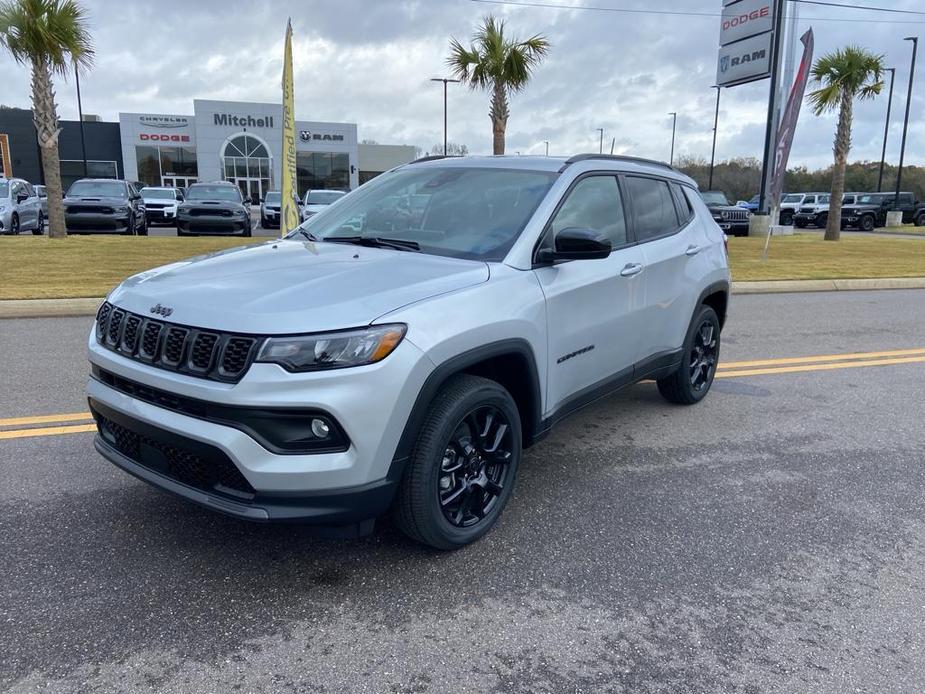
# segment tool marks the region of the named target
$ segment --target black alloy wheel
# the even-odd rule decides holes
[[[40,211],[38,215],[37,226],[33,231],[33,235],[43,235],[45,226],[45,221],[44,214]]]
[[[503,412],[495,406],[486,405],[478,408],[466,415],[456,428],[447,444],[441,463],[437,493],[444,517],[454,526],[464,528],[475,525],[489,515],[501,496],[509,477],[512,445],[512,429]]]
[[[18,215],[15,212],[11,217],[10,233],[17,235],[20,233],[20,224]]]
[[[709,386],[715,374],[718,358],[718,333],[712,321],[704,320],[696,331],[693,345],[689,358],[689,374],[691,385],[694,391],[699,393]]]
[[[496,381],[468,374],[457,374],[449,379],[434,396],[417,436],[412,454],[404,470],[393,510],[397,525],[412,539],[441,550],[458,549],[480,538],[495,525],[511,495],[522,451],[522,432],[518,408],[509,392]]]
[[[689,405],[697,403],[704,398],[709,391],[715,377],[720,355],[720,323],[715,311],[711,306],[701,305],[695,313],[689,328],[683,351],[682,362],[680,366],[674,373],[657,380],[658,390],[665,399],[672,403]]]
[[[875,223],[873,217],[869,215],[864,215],[861,220],[860,225],[861,230],[868,232],[872,231],[875,227]]]

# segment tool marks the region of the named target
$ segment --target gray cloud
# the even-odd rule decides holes
[[[539,155],[548,139],[552,154],[597,150],[599,127],[605,128],[605,148],[615,138],[615,151],[662,158],[669,156],[671,126],[668,111],[679,112],[677,153],[709,157],[715,93],[712,89],[719,19],[502,6],[458,0],[318,0],[296,3],[207,0],[129,4],[120,0],[87,0],[98,54],[95,70],[81,79],[85,110],[114,120],[120,111],[191,113],[193,98],[279,101],[282,44],[286,16],[291,13],[294,27],[297,116],[302,119],[357,122],[361,138],[429,147],[442,139],[442,88],[427,79],[444,74],[449,35],[466,40],[481,16],[491,11],[507,19],[510,29],[521,35],[543,32],[553,42],[552,52],[525,93],[513,96],[508,136],[508,150]],[[801,29],[814,25],[818,54],[852,42],[883,54],[898,70],[888,157],[897,160],[910,49],[901,39],[911,33],[925,34],[925,23],[879,23],[871,21],[901,17],[818,7],[802,9]],[[764,133],[767,81],[723,92],[717,156],[760,156]],[[490,152],[491,140],[487,95],[450,85],[450,138],[478,153]],[[791,162],[820,167],[830,163],[835,116],[814,117],[807,107],[801,117]],[[856,106],[852,159],[879,159],[886,96]],[[6,55],[0,56],[0,103],[29,106],[29,75]],[[917,80],[907,154],[909,163],[925,164],[925,82]],[[679,3],[668,0],[609,0],[592,4],[641,9],[674,9]],[[77,115],[72,83],[58,79],[58,99],[62,118]],[[689,0],[682,5],[688,11],[718,12],[719,0]],[[920,0],[894,0],[896,8],[920,9]],[[865,20],[861,21],[809,21],[810,17]]]

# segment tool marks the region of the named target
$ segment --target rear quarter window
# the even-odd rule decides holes
[[[674,233],[680,226],[677,210],[668,182],[664,180],[637,176],[627,176],[625,180],[628,194],[632,201],[635,234],[637,242],[643,242]]]

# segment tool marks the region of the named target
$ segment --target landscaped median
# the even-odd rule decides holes
[[[21,236],[0,238],[0,300],[83,298],[101,297],[125,277],[140,271],[200,254],[256,242],[252,239],[220,237],[197,238],[74,236],[59,240]],[[792,285],[774,285],[771,281],[798,280],[841,280],[875,278],[925,278],[925,240],[879,236],[853,237],[845,234],[840,242],[825,242],[818,234],[800,234],[790,237],[772,237],[768,259],[763,258],[764,238],[730,238],[729,243],[730,263],[735,284],[760,281],[754,288],[764,291],[780,290]],[[818,282],[805,289],[864,288],[868,283]],[[898,282],[893,286],[909,286],[908,282]],[[801,290],[794,286],[789,291]]]

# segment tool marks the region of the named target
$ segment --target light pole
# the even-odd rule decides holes
[[[716,102],[712,146],[709,176],[708,190],[713,190],[713,179],[715,160],[715,155],[718,126],[718,119],[720,103],[721,86],[717,85],[712,86],[717,90],[716,97]]]
[[[675,144],[677,114],[676,112],[672,112],[667,115],[671,115],[673,118],[672,137],[671,142],[670,165],[674,166],[673,165],[673,159]]]
[[[548,141],[544,141],[545,147],[545,156],[548,157],[549,155],[549,143]]]
[[[885,163],[885,157],[891,113],[891,108],[894,85],[896,68],[886,68],[891,74],[890,86],[888,100],[888,106],[886,114],[886,121],[884,131],[883,145],[882,154],[879,172],[877,192],[882,192],[882,187]]]
[[[897,174],[895,204],[898,206],[901,186],[901,181],[909,117],[912,97],[912,93],[917,49],[918,37],[907,37],[903,40],[913,41],[913,47],[907,97],[903,130],[898,172]]]
[[[596,129],[598,130],[600,134],[600,138],[599,153],[603,154],[603,136],[604,130],[605,129],[601,128]]]
[[[76,61],[74,65],[78,107],[80,132],[83,162],[83,175],[85,179],[88,175],[87,158],[86,152],[85,141],[84,124],[82,112],[82,107],[80,90],[78,66]]]
[[[431,78],[431,81],[438,82],[442,82],[444,88],[443,92],[444,100],[444,134],[443,155],[447,156],[447,83],[457,83],[461,81],[459,79],[445,78]]]

